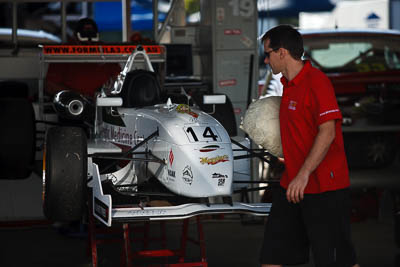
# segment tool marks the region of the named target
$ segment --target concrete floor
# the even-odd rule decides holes
[[[87,242],[84,234],[77,236],[60,234],[54,226],[47,225],[43,226],[37,226],[13,228],[0,228],[1,245],[0,252],[0,267],[35,266],[45,267],[49,266],[70,267],[91,266],[91,261],[87,254]],[[238,216],[230,215],[224,219],[205,219],[203,222],[206,245],[207,260],[210,267],[221,267],[225,266],[236,267],[258,267],[258,252],[262,241],[263,231],[263,221],[258,220],[254,221],[250,220],[241,221]],[[361,266],[366,267],[395,267],[395,258],[400,251],[395,245],[393,233],[393,222],[388,213],[378,218],[372,218],[352,224],[353,228],[353,237]],[[104,244],[98,246],[99,267],[120,266],[120,252],[121,244]],[[169,221],[167,225],[167,240],[169,248],[174,249],[179,248],[179,235],[181,227],[181,221]],[[199,248],[191,243],[187,250],[188,260],[198,261],[200,256]],[[151,225],[151,236],[157,236],[159,232],[158,222]],[[194,220],[189,229],[192,235],[196,234]],[[312,267],[312,263],[300,267]],[[132,249],[137,249],[134,244]]]
[[[87,267],[91,266],[91,260],[87,255],[87,242],[84,232],[77,236],[61,234],[53,225],[14,227],[5,227],[3,222],[28,219],[44,220],[41,208],[41,179],[37,177],[32,177],[24,181],[0,181],[0,267],[36,266],[41,267]],[[264,231],[263,218],[257,220],[247,217],[242,221],[238,215],[226,215],[224,220],[207,218],[203,221],[206,244],[207,261],[210,267],[254,267],[259,266],[258,261],[259,251]],[[400,249],[395,245],[391,197],[388,191],[383,191],[378,211],[374,212],[370,204],[363,205],[363,209],[372,212],[365,214],[361,221],[352,223],[353,238],[361,267],[400,267],[395,264],[396,256],[400,254]],[[391,168],[374,173],[370,171],[358,172],[352,172],[351,177],[353,190],[362,190],[365,184],[385,177],[384,184],[387,179],[398,179],[399,162],[395,169]],[[99,260],[99,267],[110,267],[120,266],[121,244],[105,244],[98,247]],[[168,248],[175,249],[179,248],[181,221],[168,221],[167,226],[167,234]],[[187,250],[188,260],[199,261],[200,253],[198,247],[190,244]],[[159,231],[158,223],[153,223],[151,233],[157,235]],[[190,223],[190,233],[195,236],[195,223]],[[299,267],[312,267],[312,263]],[[141,249],[134,245],[133,250]]]

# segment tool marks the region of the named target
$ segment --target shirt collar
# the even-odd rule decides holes
[[[281,82],[285,88],[287,86],[298,85],[303,80],[311,68],[311,64],[309,60],[305,60],[304,63],[304,65],[300,72],[290,81],[287,80],[286,77],[282,76],[281,78]]]

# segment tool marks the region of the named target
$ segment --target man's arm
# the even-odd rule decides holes
[[[329,149],[329,148],[335,137],[335,120],[330,120],[323,123],[318,127],[318,133],[315,139],[311,149],[306,159],[295,178],[291,181],[288,187],[286,194],[287,198],[289,202],[298,203],[303,199],[304,195],[304,190],[307,184],[308,184],[309,176],[318,166],[324,158]]]

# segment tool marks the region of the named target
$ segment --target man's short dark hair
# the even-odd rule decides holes
[[[297,60],[300,60],[304,52],[303,41],[301,34],[295,29],[289,25],[279,25],[269,30],[262,36],[261,41],[264,43],[267,39],[270,40],[269,47],[272,49],[276,49],[283,48],[287,49],[292,57]]]

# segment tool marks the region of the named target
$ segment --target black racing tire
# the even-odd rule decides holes
[[[393,212],[394,234],[394,239],[397,247],[400,248],[400,191],[396,190],[391,190],[390,193],[392,197]],[[397,258],[399,264],[400,264],[400,253],[399,256]],[[400,265],[396,265],[397,266],[399,266],[400,267]]]
[[[50,220],[61,222],[68,222],[77,221],[82,218],[85,208],[86,197],[87,165],[87,139],[83,129],[76,127],[54,127],[47,130],[44,158],[44,173],[43,198],[43,207],[45,216]]]
[[[0,179],[21,179],[29,177],[33,169],[35,152],[35,118],[32,105],[27,99],[21,98],[0,98],[0,123],[1,127],[0,136]]]
[[[397,212],[394,216],[394,236],[395,242],[398,248],[400,248],[400,214],[397,214]]]

